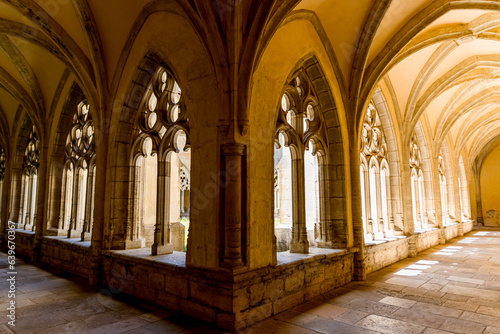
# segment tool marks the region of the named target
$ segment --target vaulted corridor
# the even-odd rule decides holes
[[[408,258],[369,275],[366,281],[350,283],[318,298],[245,329],[242,333],[422,333],[430,334],[447,333],[500,333],[500,228],[483,228],[422,252],[415,258]],[[122,296],[109,297],[115,291],[89,287],[85,280],[46,266],[37,267],[18,259],[18,282],[17,309],[18,320],[15,327],[6,327],[6,295],[0,296],[0,333],[57,333],[223,333],[225,332],[195,319],[165,310],[149,303]],[[0,290],[7,291],[6,272],[1,270]],[[0,268],[6,268],[7,264],[5,253],[0,253]]]

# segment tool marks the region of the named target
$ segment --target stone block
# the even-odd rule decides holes
[[[165,277],[163,274],[156,272],[150,272],[149,275],[149,286],[155,289],[159,290],[163,290],[165,286]]]
[[[216,323],[217,327],[223,328],[232,331],[236,330],[235,329],[235,315],[230,313],[217,313],[217,318]]]
[[[193,300],[197,300],[206,305],[222,310],[226,312],[233,312],[232,294],[230,290],[224,289],[213,285],[203,284],[196,282],[190,282],[190,296]]]
[[[278,300],[273,303],[273,314],[277,314],[296,306],[304,302],[304,292],[305,291],[301,290],[297,292],[289,295]]]
[[[304,286],[304,282],[305,272],[301,270],[290,275],[285,278],[285,291],[288,292],[293,292],[298,290]]]
[[[305,269],[305,275],[304,282],[306,285],[313,284],[317,284],[322,282],[325,278],[325,268],[321,265],[312,267]]]
[[[133,294],[134,296],[153,303],[155,302],[156,291],[154,289],[142,284],[140,284],[134,283]]]
[[[233,308],[234,312],[238,312],[245,309],[249,308],[251,306],[250,301],[250,295],[246,288],[240,288],[242,289],[235,290],[234,293]]]
[[[182,313],[187,314],[207,322],[214,323],[216,322],[216,309],[190,301],[184,299],[180,299],[180,309]]]
[[[318,296],[322,293],[321,284],[322,283],[318,283],[313,285],[307,286],[304,290],[304,301],[307,301],[313,298]]]
[[[166,308],[170,310],[177,311],[179,311],[180,307],[179,305],[180,301],[179,297],[171,294],[166,293],[162,291],[158,291],[156,294],[156,304],[157,304]]]
[[[173,276],[165,275],[165,292],[178,296],[182,298],[186,298],[189,296],[188,285],[188,281],[185,279],[178,277]]]
[[[251,308],[237,314],[236,313],[235,325],[235,329],[239,329],[244,328],[253,324],[269,317],[273,314],[273,304],[269,303],[263,305]]]

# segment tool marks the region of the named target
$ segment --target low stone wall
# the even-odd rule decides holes
[[[81,242],[80,239],[69,239],[66,237],[47,236],[42,238],[41,247],[42,251],[41,254],[42,256],[41,261],[56,268],[61,269],[84,278],[89,279],[90,271],[89,269],[91,261],[90,241],[85,242]]]
[[[425,250],[439,244],[439,234],[441,233],[439,229],[433,229],[421,233],[415,234],[416,241],[416,245],[417,253]]]
[[[373,245],[369,245],[365,246],[365,266],[367,274],[371,273],[408,257],[409,253],[409,242],[408,238],[403,238],[397,240],[389,241],[381,244]]]
[[[319,254],[299,255],[302,259],[272,267],[268,267],[238,274],[234,276],[225,271],[202,271],[182,265],[179,253],[159,257],[126,255],[127,251],[103,251],[104,280],[112,292],[123,292],[163,306],[169,309],[187,314],[215,324],[220,327],[230,330],[243,328],[300,304],[321,294],[352,281],[354,251],[337,251],[329,250]]]
[[[463,221],[463,232],[464,234],[469,232],[473,230],[475,221],[473,220]]]
[[[460,223],[456,224],[450,225],[447,226],[444,226],[444,230],[445,240],[447,241],[457,237],[459,234],[458,232]]]
[[[16,254],[20,254],[28,257],[31,258],[33,254],[33,245],[35,237],[35,232],[27,230],[23,230],[17,229],[15,230],[16,234],[15,243],[15,248]]]

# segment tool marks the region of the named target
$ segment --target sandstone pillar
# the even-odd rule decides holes
[[[222,146],[222,153],[225,158],[226,182],[224,198],[225,198],[224,243],[224,257],[222,266],[228,268],[235,268],[243,266],[242,253],[242,190],[241,186],[242,182],[242,157],[244,153],[245,145],[235,143],[233,144],[226,144]]]

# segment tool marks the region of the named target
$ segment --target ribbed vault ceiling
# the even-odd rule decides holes
[[[500,136],[500,1],[360,0],[356,1],[334,0],[312,0],[294,1],[285,1],[296,5],[293,10],[314,12],[327,35],[327,41],[335,52],[348,101],[363,101],[369,98],[379,82],[383,80],[392,87],[405,132],[410,132],[420,119],[428,122],[435,149],[446,139],[458,153],[464,148],[472,159],[484,153]],[[94,94],[97,101],[110,89],[121,53],[140,10],[151,1],[143,0],[54,0],[50,1],[0,0],[0,119],[4,124],[2,131],[11,133],[20,106],[29,111],[32,118],[49,120],[54,104],[54,99],[63,79],[70,72],[86,91]],[[359,112],[362,104],[350,106]],[[187,4],[197,1],[178,1]],[[273,36],[266,31],[262,36]],[[276,17],[267,17],[269,22]]]

